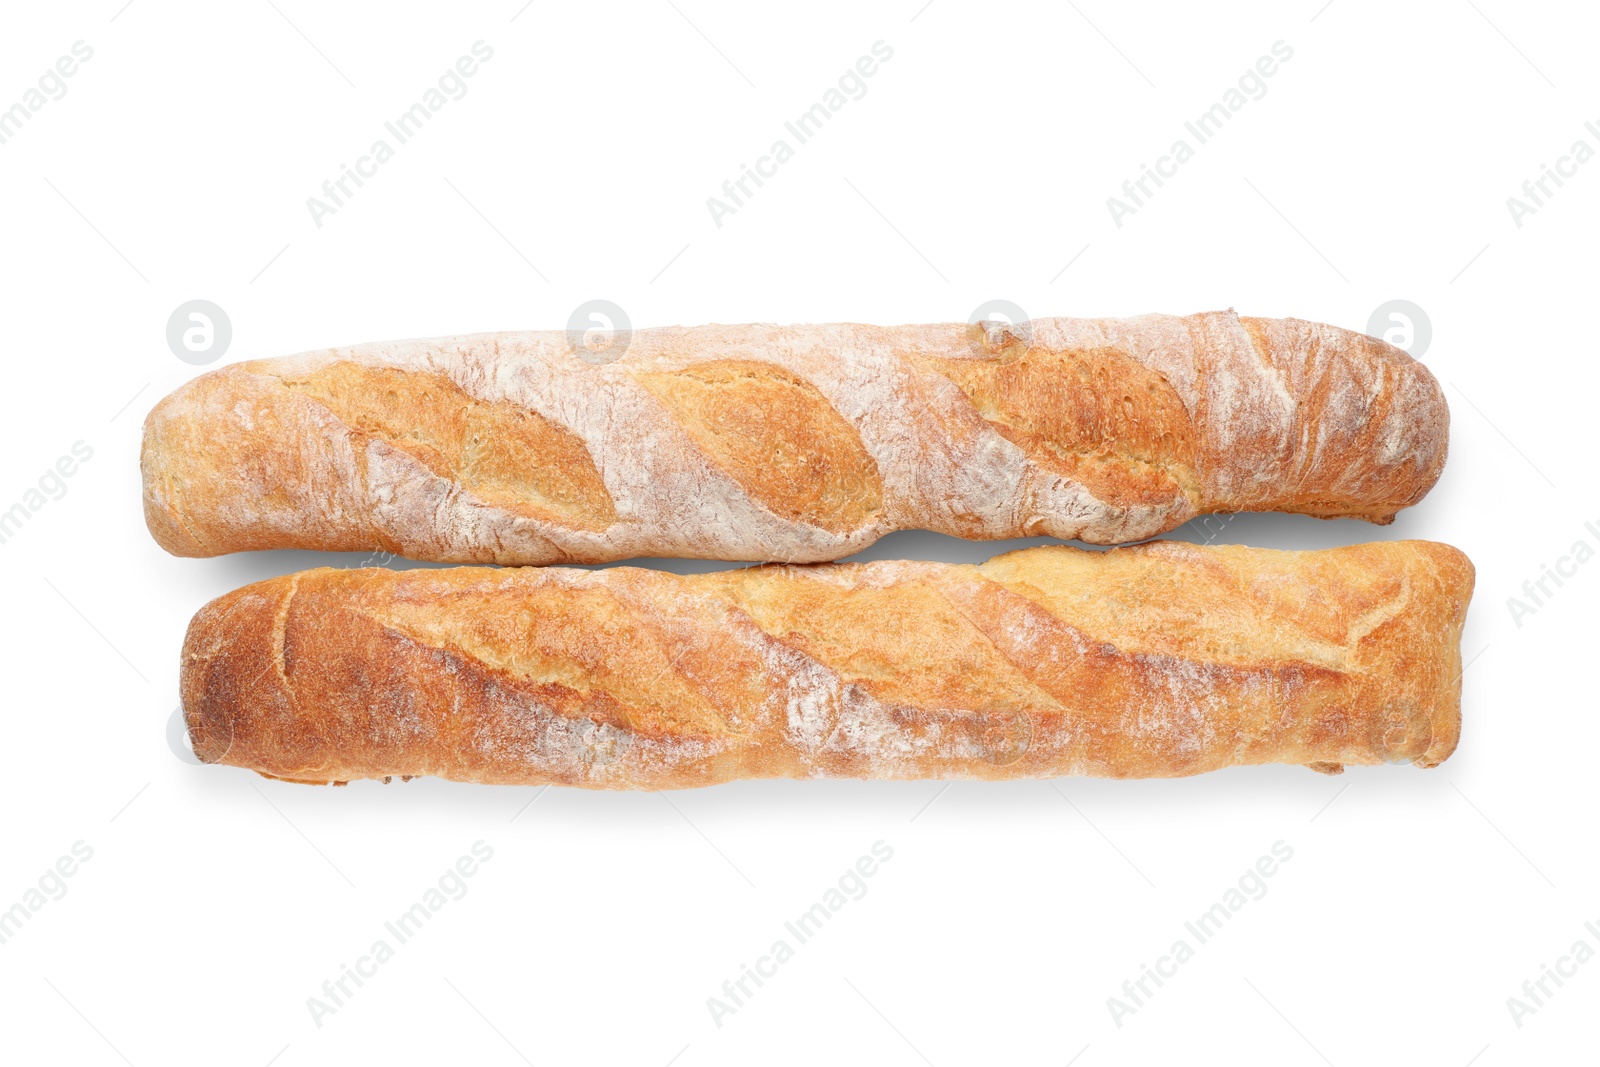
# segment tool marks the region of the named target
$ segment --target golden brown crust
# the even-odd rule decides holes
[[[1459,736],[1460,636],[1474,575],[1466,556],[1446,545],[1406,540],[1300,553],[1158,542],[1100,553],[1055,546],[1008,553],[977,567],[920,562],[761,567],[687,577],[645,569],[314,570],[251,585],[213,601],[196,614],[185,641],[181,681],[185,714],[198,756],[289,780],[318,782],[426,774],[473,782],[676,789],[748,777],[1007,778],[1080,774],[1122,777],[1180,776],[1243,763],[1294,762],[1323,770],[1402,759],[1432,767],[1452,753]]]
[[[1046,319],[988,332],[974,326],[710,326],[636,331],[623,358],[596,366],[579,357],[561,333],[514,333],[381,344],[229,366],[196,379],[163,400],[146,419],[142,464],[147,522],[158,542],[177,555],[210,555],[258,548],[382,549],[425,560],[519,564],[599,562],[645,555],[814,562],[853,554],[894,529],[921,528],[978,540],[1044,534],[1105,544],[1149,538],[1208,511],[1279,510],[1386,522],[1432,487],[1445,461],[1449,414],[1436,380],[1400,349],[1346,330],[1297,320],[1243,319],[1231,312],[1121,319]]]
[[[636,378],[663,404],[703,453],[722,472],[778,516],[840,534],[875,521],[883,509],[882,489],[875,462],[863,447],[859,436],[811,383],[780,368],[750,360],[714,360],[671,372],[640,373]]]
[[[282,386],[320,402],[362,442],[358,455],[373,445],[386,445],[405,453],[438,478],[453,480],[474,497],[520,516],[603,530],[617,519],[608,492],[583,442],[556,422],[511,403],[481,403],[444,375],[336,361],[303,374],[282,377]]]
[[[1198,511],[1202,506],[1192,427],[1180,398],[1164,377],[1114,349],[1051,350],[1018,344],[1002,347],[993,359],[930,359],[926,364],[956,383],[985,421],[1041,466],[1079,482],[1099,499],[1123,499],[1142,505],[1158,505],[1184,494]]]

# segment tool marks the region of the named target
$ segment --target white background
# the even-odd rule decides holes
[[[1587,564],[1519,627],[1506,602],[1600,522],[1594,475],[1596,160],[1517,228],[1505,202],[1600,119],[1595,14],[1581,5],[1347,0],[1215,5],[932,3],[768,5],[656,0],[602,5],[229,3],[101,2],[7,6],[0,18],[0,108],[16,101],[78,39],[94,56],[0,151],[0,286],[7,357],[0,510],[16,502],[79,439],[94,455],[0,552],[6,689],[0,909],[17,902],[80,839],[94,854],[0,951],[0,1057],[9,1062],[292,1064],[456,1060],[487,1064],[987,1063],[1511,1064],[1593,1057],[1600,962],[1586,964],[1518,1028],[1506,1002],[1599,922],[1593,664],[1600,563]],[[1180,781],[955,783],[754,782],[670,795],[486,788],[435,781],[311,789],[179,761],[166,744],[184,626],[199,605],[237,585],[332,559],[289,551],[201,561],[165,556],[142,527],[137,464],[140,418],[195,370],[168,351],[164,324],[180,302],[203,297],[226,308],[235,332],[224,362],[362,341],[517,328],[560,328],[581,301],[615,300],[638,326],[757,321],[949,322],[998,297],[1043,316],[1222,309],[1363,327],[1385,300],[1414,300],[1433,322],[1425,361],[1445,384],[1453,415],[1450,461],[1436,490],[1391,527],[1250,515],[1226,525],[1218,540],[1302,548],[1410,536],[1453,542],[1476,561],[1461,749],[1437,771],[1383,765],[1328,779],[1297,767],[1244,768]],[[480,38],[495,54],[430,124],[319,230],[304,204]],[[1142,210],[1115,227],[1105,203],[1281,39],[1294,57]],[[894,58],[720,230],[704,204],[881,39]],[[319,1028],[307,1002],[480,839],[494,851],[467,887]],[[1294,858],[1120,1028],[1106,1003],[1280,839]],[[706,1005],[880,839],[894,855],[830,924],[718,1028]],[[902,533],[867,555],[979,560],[1004,547]]]

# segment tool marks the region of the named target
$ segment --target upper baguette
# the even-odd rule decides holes
[[[1098,552],[1053,545],[1010,553],[977,567],[918,562],[761,567],[686,577],[647,569],[313,570],[254,584],[214,600],[194,616],[184,644],[181,684],[186,719],[198,758],[309,783],[423,774],[473,782],[657,789],[699,786],[743,777],[1008,778],[1081,774],[1123,777],[1181,776],[1237,764],[1298,763],[1324,770],[1400,759],[1431,767],[1451,754],[1459,738],[1460,636],[1474,575],[1464,554],[1443,544],[1406,540],[1300,553],[1162,542]]]
[[[1386,522],[1433,486],[1445,461],[1449,411],[1434,376],[1399,349],[1361,334],[1300,320],[1244,319],[1230,311],[1175,317],[1034,320],[1024,326],[712,326],[636,331],[622,359],[596,366],[583,360],[561,332],[496,334],[367,345],[234,365],[197,378],[163,400],[146,418],[142,457],[146,520],[156,540],[175,555],[204,556],[251,549],[385,550],[421,560],[539,564],[659,556],[812,561],[851,555],[892,529],[921,528],[978,540],[1044,534],[1105,544],[1148,538],[1206,512],[1279,510]]]

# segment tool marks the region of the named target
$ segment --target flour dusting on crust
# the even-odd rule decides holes
[[[1361,334],[1298,320],[1243,319],[1231,311],[1187,316],[1035,320],[1024,330],[980,332],[963,324],[886,327],[847,324],[711,326],[638,330],[622,359],[596,366],[577,357],[561,332],[504,333],[361,345],[231,366],[196,379],[160,403],[146,421],[143,461],[147,521],[159,542],[187,556],[269,547],[388,551],[440,561],[539,564],[659,556],[806,562],[851,555],[894,529],[928,529],[967,538],[994,539],[1043,534],[1107,544],[1149,538],[1207,511],[1282,510],[1387,521],[1431,488],[1444,462],[1449,416],[1437,381],[1402,351]],[[684,425],[651,386],[713,365],[798,382],[832,409],[875,468],[849,496],[860,520],[818,525],[796,517],[790,504],[805,499],[814,481],[801,472],[787,486],[771,484],[769,456],[719,461],[696,441],[759,432],[761,419],[804,426],[800,393],[741,425]],[[1110,376],[1030,386],[1005,401],[1051,418],[1153,381],[1177,400],[1163,424],[1138,427],[1147,438],[1173,434],[1194,441],[1193,469],[1151,499],[1146,459],[1113,432],[1103,431],[1088,445],[1042,439],[1032,453],[1005,436],[1002,413],[986,410],[939,369],[1033,357],[1098,359]],[[504,421],[536,417],[582,444],[610,501],[603,520],[572,522],[486,499],[464,473],[478,454],[447,454],[416,438],[427,422],[449,418],[454,401],[426,383],[441,382]],[[397,402],[412,431],[378,427],[292,385],[342,367],[403,372],[416,395]],[[1061,473],[1060,453],[1093,460],[1095,478]],[[843,452],[810,456],[811,463],[845,462]],[[492,450],[495,442],[474,439],[470,450]]]

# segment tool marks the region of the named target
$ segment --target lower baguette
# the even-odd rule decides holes
[[[485,783],[655,789],[694,787],[743,778],[880,778],[1173,777],[1242,764],[1296,763],[1322,770],[1404,760],[1430,768],[1450,755],[1459,739],[1460,638],[1474,573],[1463,553],[1439,543],[1402,541],[1298,552],[1157,542],[1096,553],[1057,545],[1008,553],[977,567],[923,562],[767,566],[687,577],[645,569],[314,570],[253,584],[214,600],[194,616],[184,646],[181,686],[186,719],[198,758],[305,783],[422,775]]]

